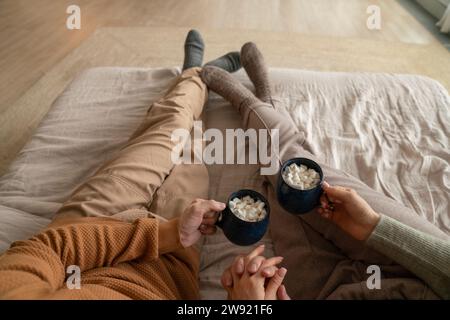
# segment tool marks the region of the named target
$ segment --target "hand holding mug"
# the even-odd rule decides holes
[[[207,235],[215,233],[216,229],[215,225],[217,218],[217,214],[216,213],[221,211],[225,208],[225,204],[214,200],[195,199],[191,204],[181,215],[179,221],[179,231],[180,241],[183,247],[188,247],[193,245],[198,241],[202,234]]]
[[[367,240],[370,235],[380,220],[380,214],[376,213],[365,200],[352,189],[339,186],[331,186],[325,181],[322,186],[325,194],[320,197],[321,206],[318,210],[319,214],[323,217],[332,221],[342,229],[354,238],[361,241]]]

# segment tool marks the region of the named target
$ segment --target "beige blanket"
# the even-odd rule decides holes
[[[286,108],[294,122],[307,134],[308,148],[314,153],[322,153],[329,163],[358,177],[370,186],[405,204],[450,234],[449,193],[449,113],[450,99],[447,92],[439,83],[423,77],[379,74],[324,73],[282,69],[272,69],[271,73],[277,108]],[[45,226],[69,193],[103,162],[113,156],[115,151],[122,146],[138,124],[149,105],[163,94],[172,78],[178,74],[178,69],[146,69],[101,68],[88,70],[79,75],[57,100],[31,140],[22,151],[7,173],[0,180],[0,251],[5,250],[12,241],[29,237]],[[225,294],[218,283],[221,273],[235,255],[249,249],[232,246],[220,232],[203,240],[200,280],[203,298],[224,298]],[[224,201],[231,192],[246,187],[265,192],[263,182],[256,166],[214,165],[208,167],[210,174],[210,197]],[[215,94],[211,94],[206,113],[206,126],[221,129],[239,127],[240,121],[238,114],[225,102]],[[244,72],[235,75],[249,86],[249,82]],[[273,254],[269,233],[265,239],[269,246],[268,255]]]

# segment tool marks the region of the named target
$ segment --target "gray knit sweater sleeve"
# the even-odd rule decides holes
[[[444,241],[405,225],[389,217],[382,215],[378,224],[367,241],[367,244],[398,263],[420,278],[440,296],[445,299],[450,299],[450,241]]]

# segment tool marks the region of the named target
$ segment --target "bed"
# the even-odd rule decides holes
[[[274,89],[274,106],[286,114],[306,135],[306,147],[312,154],[320,154],[328,163],[357,177],[373,188],[403,203],[450,235],[449,190],[450,163],[449,146],[450,118],[449,114],[450,98],[446,90],[436,81],[425,77],[408,75],[318,72],[289,69],[270,69],[270,75]],[[48,224],[53,215],[72,191],[125,143],[152,102],[162,96],[170,83],[181,71],[177,68],[143,69],[141,68],[91,68],[79,74],[57,99],[35,133],[6,173],[0,179],[0,252],[5,251],[13,241],[30,237]],[[200,276],[201,296],[206,299],[224,299],[226,295],[219,281],[222,272],[236,254],[248,251],[248,248],[233,246],[220,231],[216,235],[204,238],[201,245],[201,269]],[[264,182],[255,165],[208,165],[210,180],[210,197],[220,201],[226,200],[229,194],[237,189],[251,188],[264,193]],[[226,101],[212,93],[204,112],[204,128],[240,128],[239,115]],[[267,255],[274,255],[270,230],[263,239],[267,246]],[[250,81],[242,70],[234,75],[251,89]]]

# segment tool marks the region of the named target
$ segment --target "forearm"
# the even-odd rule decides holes
[[[392,259],[406,268],[420,278],[444,299],[450,299],[450,241],[441,240],[414,229],[386,216],[382,216],[378,224],[367,241],[368,245]]]
[[[43,297],[62,287],[65,279],[67,267],[71,265],[79,266],[81,272],[91,269],[109,266],[122,262],[138,259],[155,260],[162,254],[174,251],[181,247],[178,234],[178,220],[162,222],[150,218],[140,219],[133,223],[126,223],[111,219],[97,218],[82,218],[77,222],[48,229],[29,240],[15,242],[8,251],[0,257],[0,297]]]
[[[81,218],[69,224],[60,226],[56,228],[51,228],[27,241],[41,243],[50,248],[60,259],[62,266],[77,265],[83,271],[95,268],[114,265],[121,262],[128,261],[139,258],[145,253],[150,258],[154,258],[158,256],[158,223],[155,219],[139,219],[132,223],[128,223],[108,218]]]

